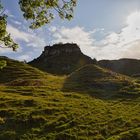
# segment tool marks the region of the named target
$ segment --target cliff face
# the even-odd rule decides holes
[[[77,44],[73,44],[67,43],[65,44],[56,44],[52,46],[47,46],[45,47],[43,52],[42,53],[38,58],[33,60],[34,61],[29,62],[29,64],[42,70],[53,74],[62,75],[69,74],[79,68],[87,64],[91,64],[95,62],[89,57],[83,54]]]
[[[41,57],[58,56],[65,53],[67,54],[76,53],[81,53],[81,51],[79,47],[75,44],[70,44],[66,43],[68,44],[56,44],[52,46],[47,46],[45,47],[43,52],[41,56]]]

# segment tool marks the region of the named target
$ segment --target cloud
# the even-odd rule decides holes
[[[0,46],[0,54],[2,55],[7,54],[12,52],[12,50],[8,48],[1,48]]]
[[[23,54],[25,55],[18,56],[17,59],[21,61],[27,60],[25,61],[27,61],[31,59],[31,58],[30,54]]]
[[[7,28],[8,33],[10,33],[12,37],[15,41],[25,41],[27,44],[30,40],[32,35],[29,34],[23,31],[20,31],[20,30],[16,28],[11,25],[8,25]]]
[[[93,58],[102,59],[109,59],[130,58],[136,58],[140,59],[140,11],[138,11],[131,13],[126,19],[126,23],[124,27],[119,30],[121,31],[115,32],[109,32],[111,31],[106,32],[105,29],[98,29],[100,28],[94,29],[89,31],[82,27],[78,26],[69,28],[70,27],[59,27],[53,26],[45,28],[41,28],[37,31],[33,31],[24,26],[19,23],[15,23],[16,27],[12,25],[8,25],[7,28],[8,32],[12,34],[11,35],[15,41],[21,45],[19,53],[15,53],[17,54],[17,59],[24,60],[22,59],[30,60],[39,55],[43,49],[48,43],[52,44],[61,42],[65,43],[69,42],[70,43],[77,43],[80,47],[83,53]],[[0,54],[4,54],[5,52],[10,53],[10,50],[0,48]]]
[[[43,38],[39,37],[36,33],[32,32],[27,31],[29,30],[25,31],[24,31],[15,27],[11,25],[9,25],[7,26],[7,30],[10,34],[11,33],[12,38],[16,41],[18,42],[19,41],[23,41],[27,43],[27,46],[36,47],[41,47],[45,45],[45,42]]]
[[[16,18],[15,17],[11,12],[10,10],[6,9],[4,12],[4,14],[8,15],[8,17],[12,18]]]
[[[49,31],[53,33],[57,31],[57,28],[55,26],[51,26],[49,29]]]
[[[0,54],[2,55],[6,55],[15,59],[24,60],[30,60],[37,56],[43,49],[46,44],[46,40],[44,36],[45,36],[45,31],[44,34],[40,34],[36,31],[32,31],[28,29],[29,28],[22,25],[17,24],[16,26],[14,25],[8,24],[7,26],[7,30],[11,35],[11,36],[15,42],[19,44],[19,47],[16,53],[14,53],[11,49],[7,48],[9,49],[3,48],[5,49],[1,48],[0,49]]]
[[[136,58],[140,59],[140,11],[136,11],[138,12],[134,12],[127,17],[126,20],[126,25],[118,32],[111,32],[105,33],[104,29],[95,29],[92,31],[85,31],[85,29],[81,27],[76,26],[78,27],[70,28],[62,27],[57,29],[53,27],[51,31],[54,37],[53,42],[57,43],[60,42],[64,42],[62,43],[69,42],[74,42],[78,44],[83,52],[93,58],[94,57],[98,59],[110,59],[129,58]],[[97,32],[104,33],[105,35],[102,39],[98,40],[99,39],[95,38]]]
[[[140,10],[129,15],[126,20],[126,24],[125,27],[122,28],[119,33],[113,32],[108,34],[104,39],[100,41],[100,48],[99,46],[95,48],[94,49],[96,53],[96,57],[100,59],[116,59],[125,57],[126,58],[136,58],[140,59]]]
[[[93,50],[94,39],[92,37],[92,33],[94,32],[89,32],[85,31],[85,29],[78,26],[77,27],[71,28],[62,27],[60,28],[55,28],[53,27],[50,31],[52,32],[52,36],[54,39],[53,38],[52,43],[57,43],[61,42],[65,43],[69,42],[70,43],[77,43],[80,47],[83,53],[87,55],[90,55],[91,57],[92,48]]]
[[[18,21],[14,21],[15,24],[17,25],[21,25],[22,23]]]

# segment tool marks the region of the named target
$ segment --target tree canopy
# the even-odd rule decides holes
[[[6,48],[7,47],[12,48],[14,52],[16,50],[18,46],[13,40],[8,32],[6,30],[7,22],[6,18],[7,20],[7,15],[4,14],[4,11],[2,6],[0,2],[0,47]]]
[[[73,12],[74,8],[76,5],[77,0],[19,0],[19,4],[20,8],[23,13],[23,17],[27,20],[30,21],[30,27],[31,29],[35,29],[40,27],[51,22],[55,17],[56,14],[58,14],[61,19],[66,19],[70,20],[73,16]],[[1,0],[0,2],[0,46],[6,48],[6,47],[11,48],[12,48],[14,52],[18,47],[18,46],[13,40],[10,35],[6,30],[7,22],[7,15],[4,14],[4,8],[2,7]]]
[[[31,23],[30,28],[34,29],[46,24],[50,23],[54,18],[56,13],[58,14],[61,19],[66,19],[70,20],[73,16],[73,10],[76,5],[76,1],[78,0],[19,0],[19,4],[22,12],[23,12],[23,15],[26,20],[31,20]]]

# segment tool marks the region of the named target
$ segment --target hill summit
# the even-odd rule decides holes
[[[83,54],[80,49],[78,45],[73,43],[67,43],[65,44],[55,44],[52,46],[47,46],[45,47],[43,52],[42,53],[38,58],[33,60],[34,61],[29,62],[29,64],[40,69],[41,70],[45,71],[49,73],[60,75],[62,75],[69,74],[82,66],[86,65],[87,64],[91,64],[95,62],[89,57]]]
[[[104,91],[106,91],[101,95],[101,94],[97,96],[102,96],[109,97],[107,96],[114,96],[112,93],[109,95],[110,90],[112,92],[118,91],[116,92],[118,93],[122,88],[126,87],[130,87],[128,86],[133,85],[132,79],[131,79],[128,77],[111,71],[100,67],[96,65],[90,64],[88,65],[86,65],[78,69],[74,72],[72,73],[68,76],[67,77],[63,86],[63,90],[66,91],[77,91],[81,92],[82,91],[86,92],[90,92],[94,94],[95,96],[95,92],[96,94],[98,90],[100,94],[102,89]]]

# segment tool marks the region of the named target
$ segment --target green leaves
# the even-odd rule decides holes
[[[61,19],[68,19],[68,20],[72,19],[73,15],[73,12],[74,8],[76,5],[77,0],[19,0],[19,4],[22,11],[23,11],[23,15],[26,20],[30,20],[31,22],[30,28],[35,29],[40,27],[51,22],[54,18],[57,13]]]
[[[4,68],[4,66],[5,68],[7,64],[5,60],[1,60],[0,63],[0,70]]]
[[[19,4],[24,17],[26,20],[30,20],[31,22],[30,28],[35,29],[40,27],[51,22],[54,18],[56,13],[57,14],[58,14],[61,19],[65,19],[69,20],[73,18],[73,10],[76,5],[77,0],[19,0]],[[12,48],[14,52],[18,48],[18,44],[15,43],[11,37],[10,34],[8,34],[6,30],[7,24],[7,15],[4,14],[3,6],[2,5],[0,0],[0,45],[1,45],[0,47],[7,48]]]
[[[13,40],[10,35],[11,34],[8,34],[6,30],[7,24],[7,15],[3,14],[3,8],[0,2],[0,44],[2,48],[12,48],[14,52],[15,51],[17,51],[15,50],[19,47],[18,46]]]

